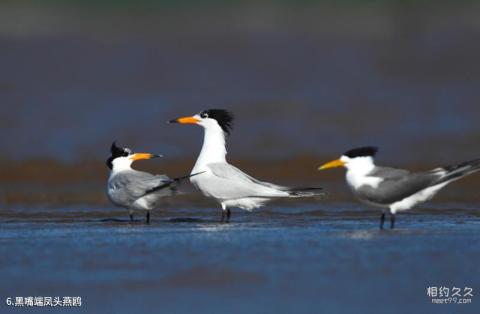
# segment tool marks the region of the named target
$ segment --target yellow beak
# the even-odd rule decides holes
[[[129,158],[132,159],[133,161],[149,159],[160,157],[163,157],[160,155],[153,154],[147,153],[135,153]]]
[[[321,170],[331,169],[329,168],[343,167],[345,164],[346,163],[339,159],[332,161],[325,164],[318,168],[319,172]]]
[[[190,124],[198,124],[198,122],[201,122],[198,119],[192,116],[188,116],[190,117],[183,117],[176,119],[168,121],[171,123]]]

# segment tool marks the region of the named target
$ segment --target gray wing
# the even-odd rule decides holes
[[[407,170],[394,168],[384,167],[378,167],[378,166],[368,175],[370,176],[379,177],[384,179],[393,178],[397,178],[410,175],[411,173]]]
[[[236,167],[227,163],[214,163],[209,165],[214,174],[220,177],[229,178],[234,177],[242,181],[246,181],[252,183],[258,184],[266,187],[283,190],[288,188],[278,185],[267,182],[261,181],[245,173]]]
[[[375,188],[365,185],[357,189],[356,193],[359,198],[372,203],[387,205],[397,202],[422,190],[436,184],[439,177],[437,173],[433,172],[411,173],[405,170],[389,168],[380,168],[373,171],[370,176],[380,177],[384,180]]]
[[[122,203],[132,203],[138,199],[158,187],[173,182],[167,175],[153,175],[149,173],[138,171],[125,171],[115,175],[110,181],[110,188],[115,191],[115,198],[119,200]],[[167,189],[159,190],[154,193],[164,193],[168,196],[171,192]]]
[[[279,197],[288,195],[287,188],[277,185],[260,181],[246,174],[239,169],[227,163],[212,163],[207,165],[215,177],[216,177],[218,189],[222,189],[222,195],[228,195],[228,198],[253,197]]]

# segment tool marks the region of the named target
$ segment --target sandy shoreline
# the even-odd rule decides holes
[[[105,206],[109,204],[105,194],[105,186],[108,174],[108,170],[103,161],[90,161],[82,163],[67,163],[50,160],[36,160],[19,162],[2,162],[0,166],[0,203],[5,205],[22,204],[39,204],[57,206],[79,204],[101,205]],[[328,191],[328,201],[350,201],[354,200],[345,185],[343,170],[338,170],[323,172],[315,171],[319,164],[327,159],[326,157],[305,156],[281,160],[231,160],[242,169],[260,179],[286,185],[291,185],[323,187]],[[448,186],[434,199],[440,202],[480,202],[478,191],[480,184],[479,176],[475,174]],[[154,164],[150,162],[141,162],[134,166],[140,170],[149,171],[153,173],[166,173],[172,177],[182,176],[188,173],[195,161],[190,159],[164,160]],[[214,204],[207,201],[192,188],[188,181],[180,187],[186,195],[181,195],[179,203],[196,204]],[[431,169],[433,165],[416,165],[409,169]]]

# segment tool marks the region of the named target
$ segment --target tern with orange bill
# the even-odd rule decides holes
[[[324,170],[339,167],[347,168],[346,177],[347,184],[358,199],[367,204],[382,208],[380,224],[380,229],[383,229],[386,211],[390,212],[390,226],[393,230],[395,224],[395,216],[397,212],[409,210],[421,203],[432,199],[438,191],[450,183],[480,170],[480,158],[470,161],[450,166],[443,167],[423,172],[411,172],[406,170],[376,166],[373,160],[378,150],[376,147],[362,147],[347,151],[338,159],[321,166],[318,170]]]
[[[273,199],[284,198],[310,197],[323,195],[322,188],[295,188],[277,185],[255,179],[227,162],[226,157],[226,137],[232,130],[234,116],[231,112],[221,109],[209,109],[195,115],[171,120],[170,123],[189,124],[200,125],[204,130],[204,139],[202,148],[191,174],[200,172],[203,174],[190,178],[191,183],[205,196],[216,200],[222,206],[222,222],[228,222],[231,215],[230,208],[239,208],[249,211],[261,207],[267,202]]]
[[[176,194],[177,190],[177,185],[181,180],[189,178],[190,176],[175,179],[171,179],[165,175],[155,175],[145,172],[135,170],[131,168],[132,163],[136,161],[161,157],[161,155],[146,153],[134,153],[128,148],[118,147],[115,142],[111,146],[111,155],[107,160],[106,164],[111,171],[108,181],[107,192],[108,197],[115,205],[129,209],[130,219],[133,222],[133,215],[134,211],[146,211],[146,222],[150,223],[150,211],[158,206],[162,198]]]

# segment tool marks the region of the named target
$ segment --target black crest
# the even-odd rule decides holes
[[[230,134],[231,131],[233,127],[233,123],[234,117],[233,113],[230,112],[226,110],[220,109],[211,109],[203,111],[199,114],[203,118],[211,118],[216,120],[225,133]]]
[[[125,157],[130,155],[131,154],[131,150],[127,148],[118,147],[116,144],[116,142],[113,142],[110,149],[111,155],[107,160],[106,163],[109,168],[112,169],[113,165],[112,163],[114,159],[115,159],[119,157]]]
[[[346,152],[342,155],[349,157],[349,158],[362,157],[366,157],[371,156],[371,157],[375,156],[378,151],[378,148],[376,147],[370,146],[368,147],[362,147],[353,149]]]

